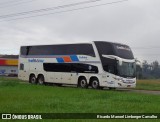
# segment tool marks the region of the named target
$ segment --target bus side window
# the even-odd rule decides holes
[[[115,67],[112,65],[105,65],[104,67],[105,69],[104,70],[112,74],[115,74]]]
[[[108,72],[114,74],[115,74],[115,70],[114,66],[110,65],[112,66],[108,66]]]
[[[24,64],[22,62],[20,65],[20,70],[24,70]]]

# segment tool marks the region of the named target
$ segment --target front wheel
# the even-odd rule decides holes
[[[94,78],[91,83],[91,87],[94,89],[99,89],[100,88],[99,84],[99,80],[96,78]]]

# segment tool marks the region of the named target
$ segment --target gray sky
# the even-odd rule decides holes
[[[69,12],[60,13],[37,17],[25,19],[21,19],[12,21],[5,21],[8,20],[26,16],[20,16],[9,18],[0,18],[0,54],[19,54],[19,48],[21,45],[52,44],[63,43],[88,42],[96,40],[106,41],[110,41],[122,43],[129,45],[132,49],[136,58],[140,60],[147,60],[150,62],[156,60],[160,61],[160,4],[160,0],[130,0],[119,3],[96,7]],[[0,0],[0,16],[9,14],[22,12],[45,8],[53,7],[80,2],[83,0],[17,0]],[[114,2],[120,0],[102,0],[97,2],[71,7],[49,11],[44,12],[39,14],[51,13],[84,7],[89,6],[106,3]],[[33,16],[38,14],[28,14],[27,16]]]

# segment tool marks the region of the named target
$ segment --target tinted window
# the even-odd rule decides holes
[[[28,55],[30,50],[31,46],[22,46],[20,50],[20,54],[23,55]]]
[[[125,45],[117,44],[113,44],[114,46],[115,51],[116,55],[122,58],[127,59],[134,59],[133,53],[132,52],[129,46]]]
[[[117,74],[117,61],[116,60],[107,58],[101,57],[102,64],[104,71],[114,74]]]
[[[25,47],[21,47],[20,52],[21,55],[27,55],[27,48]]]
[[[29,51],[28,55],[51,55],[52,54],[53,55],[51,46],[30,46],[29,50],[28,53]]]
[[[44,63],[43,66],[45,71],[50,72],[71,72],[75,71],[73,72],[84,73],[98,73],[98,68],[95,66],[86,64],[72,63]]]
[[[133,53],[132,52],[129,46],[116,43],[107,42],[103,42],[99,41],[99,42],[96,41],[95,43],[98,50],[100,56],[104,54],[105,55],[113,55],[126,59],[134,59]]]
[[[86,55],[95,56],[94,50],[93,49],[92,44],[69,44],[67,45],[51,45],[37,46],[33,46],[21,47],[21,55]]]
[[[80,73],[98,73],[98,69],[97,66],[95,66],[87,64],[82,64],[74,63],[76,64],[72,64],[72,70]]]
[[[103,57],[101,56],[104,55],[115,55],[114,47],[113,47],[112,43],[106,42],[102,42],[98,41],[100,42],[95,42],[97,49],[99,53],[103,68],[103,70],[110,73],[115,74],[117,73],[116,66],[117,62],[116,64],[116,60],[111,59]]]
[[[43,66],[45,71],[52,72],[71,72],[71,66],[64,63],[65,64],[61,63],[63,64],[53,63],[44,63]]]
[[[114,55],[115,54],[113,46],[111,43],[103,42],[95,42],[97,48],[100,55],[104,54],[105,55]]]

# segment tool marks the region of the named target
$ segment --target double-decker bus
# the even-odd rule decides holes
[[[38,84],[53,83],[58,85],[67,84],[72,84],[82,88],[86,88],[90,86],[95,89],[106,87],[111,88],[124,88],[129,87],[134,88],[136,85],[136,71],[135,60],[132,52],[129,46],[123,44],[110,42],[100,41],[94,41],[90,43],[67,44],[51,45],[47,45],[27,46],[23,46],[20,48],[19,65],[19,73],[18,75],[19,79],[28,81],[33,84]]]

